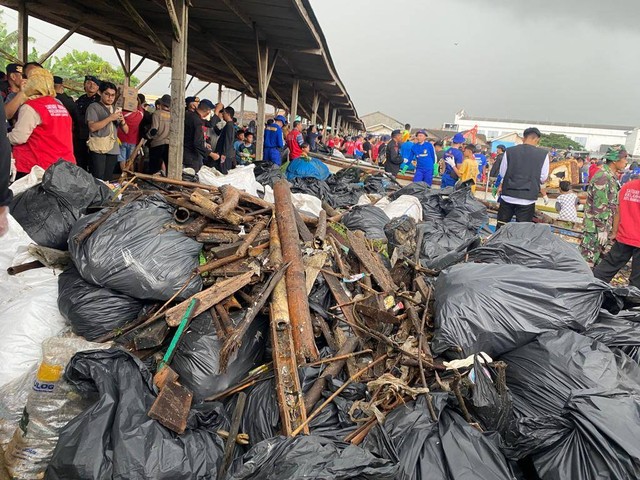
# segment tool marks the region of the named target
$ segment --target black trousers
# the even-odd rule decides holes
[[[616,241],[610,250],[600,261],[593,271],[595,277],[609,283],[613,278],[628,262],[632,257],[632,268],[630,278],[630,285],[640,288],[640,248],[624,244]]]
[[[76,164],[81,168],[87,170],[91,157],[91,153],[88,148],[87,143],[87,138],[83,139],[74,137],[73,142],[74,151],[74,155],[76,160]]]
[[[96,178],[106,181],[110,181],[113,177],[114,169],[118,159],[118,155],[112,154],[100,154],[95,152],[91,152],[91,157],[89,163],[89,172]]]
[[[503,226],[505,224],[510,222],[514,215],[515,215],[517,222],[530,222],[533,220],[535,213],[535,204],[525,205],[520,205],[514,204],[501,200],[500,203],[497,215],[497,223],[496,230]]]
[[[168,167],[168,160],[169,144],[164,144],[149,148],[149,153],[148,172],[146,173],[154,174],[160,171],[163,163]]]

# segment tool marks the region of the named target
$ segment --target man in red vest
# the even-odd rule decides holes
[[[59,102],[55,98],[53,78],[50,72],[40,68],[32,70],[24,90],[29,98],[20,109],[20,114],[14,128],[7,136],[13,147],[13,153],[18,178],[27,175],[35,165],[39,166],[46,170],[51,165],[61,159],[76,163],[73,151],[72,120],[68,110]]]
[[[300,157],[303,153],[301,147],[304,142],[304,139],[301,132],[301,125],[300,121],[294,121],[292,130],[288,134],[286,138],[286,143],[289,149],[290,153],[290,161],[294,160]]]

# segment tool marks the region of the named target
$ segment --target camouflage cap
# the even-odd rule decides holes
[[[617,144],[609,147],[604,157],[603,157],[605,161],[610,162],[615,162],[620,160],[622,152],[626,152],[625,148],[622,144]]]

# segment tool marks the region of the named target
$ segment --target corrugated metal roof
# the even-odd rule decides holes
[[[204,81],[212,81],[240,91],[246,90],[245,86],[225,63],[225,56],[257,92],[257,49],[255,33],[273,49],[279,49],[280,57],[276,64],[270,85],[277,94],[268,93],[267,102],[280,106],[277,96],[290,104],[292,87],[295,77],[300,80],[299,104],[303,111],[311,113],[314,87],[324,100],[328,99],[345,121],[364,127],[332,61],[326,40],[308,0],[192,0],[189,14],[188,55],[187,72]],[[47,0],[31,0],[25,3],[28,15],[64,28],[69,29],[82,21],[78,33],[107,44],[114,42],[119,48],[129,47],[132,53],[145,56],[160,63],[167,61],[166,53],[171,51],[172,31],[165,0],[94,0],[89,3],[78,0],[51,1]],[[127,12],[124,3],[130,3],[151,28],[151,32],[144,32]],[[0,0],[0,4],[17,10],[19,0]],[[321,104],[318,114],[324,111]],[[160,46],[153,41],[154,36]]]

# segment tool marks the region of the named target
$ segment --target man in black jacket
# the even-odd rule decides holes
[[[203,164],[203,160],[208,157],[215,161],[220,158],[218,154],[214,152],[205,144],[204,133],[204,119],[210,114],[214,107],[213,103],[210,100],[204,99],[199,104],[195,112],[188,110],[185,113],[184,145],[183,148],[183,168],[193,168],[197,174]]]
[[[235,140],[235,126],[233,120],[235,111],[232,107],[228,106],[222,110],[222,118],[225,122],[225,126],[220,130],[216,128],[216,132],[219,136],[218,140],[215,147],[215,151],[219,156],[219,160],[214,163],[215,168],[219,170],[222,174],[227,174],[230,169],[235,168],[236,164],[234,144]]]
[[[391,173],[396,176],[398,173],[403,160],[400,150],[400,145],[402,136],[402,132],[399,130],[394,130],[392,133],[392,137],[386,147],[386,154],[385,171]]]
[[[499,144],[496,149],[497,154],[494,162],[491,167],[490,174],[490,178],[496,178],[499,174],[501,164],[506,148],[503,144]]]
[[[540,131],[536,128],[527,128],[523,134],[523,144],[508,148],[503,156],[500,167],[499,172],[503,179],[500,187],[501,193],[499,209],[497,215],[497,228],[511,221],[514,214],[517,222],[532,222],[535,212],[535,203],[548,177],[549,171],[549,158],[547,150],[537,147],[541,137]]]
[[[87,145],[87,141],[89,137],[89,131],[86,119],[86,112],[89,105],[95,102],[100,102],[101,97],[98,92],[101,81],[96,77],[92,75],[87,75],[84,84],[85,93],[76,100],[77,112],[77,123],[74,129],[74,154],[78,166],[82,168],[87,169],[90,156]]]

